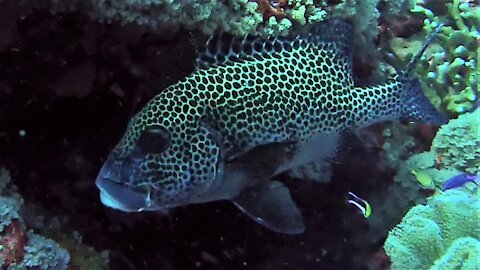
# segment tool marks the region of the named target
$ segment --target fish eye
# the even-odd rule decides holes
[[[158,154],[162,152],[168,148],[171,142],[170,133],[164,128],[160,126],[156,125],[157,126],[150,126],[145,129],[140,136],[137,142],[137,145],[143,152],[153,154]]]

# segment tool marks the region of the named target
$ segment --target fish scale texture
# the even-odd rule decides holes
[[[215,174],[217,161],[221,157],[220,148],[224,149],[227,157],[259,145],[275,142],[296,141],[302,142],[318,132],[337,132],[355,124],[356,126],[370,123],[377,118],[395,114],[399,115],[399,83],[390,83],[369,88],[355,88],[351,74],[350,56],[345,54],[345,43],[330,41],[308,42],[308,38],[270,47],[267,53],[265,47],[250,55],[241,53],[235,58],[224,57],[212,64],[198,70],[184,80],[168,88],[150,101],[144,109],[138,113],[130,123],[126,133],[115,150],[120,155],[129,153],[144,130],[150,126],[162,126],[171,134],[171,147],[160,155],[147,155],[147,162],[143,164],[143,171],[152,172],[150,184],[157,190],[173,190],[187,187],[187,182],[192,181],[194,185],[208,181],[209,177]],[[211,129],[217,130],[219,134],[212,134]],[[162,177],[156,174],[157,171],[162,171]],[[141,185],[145,183],[132,183],[132,185]],[[217,138],[224,138],[220,143]]]

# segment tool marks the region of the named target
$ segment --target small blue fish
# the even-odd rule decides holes
[[[464,185],[469,182],[471,182],[478,186],[477,182],[478,180],[478,176],[476,175],[462,174],[455,176],[446,181],[442,187],[442,191],[460,187]]]
[[[477,97],[473,104],[471,109],[468,111],[472,113],[480,107],[480,97]]]

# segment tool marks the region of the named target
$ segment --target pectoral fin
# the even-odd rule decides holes
[[[299,234],[304,232],[305,228],[302,216],[296,205],[293,201],[289,191],[281,182],[275,181],[269,181],[246,189],[238,196],[232,200],[236,206],[260,224],[276,232],[288,234]]]

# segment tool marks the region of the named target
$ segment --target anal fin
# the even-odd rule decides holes
[[[305,232],[305,226],[300,212],[296,205],[293,201],[289,191],[281,182],[275,181],[270,181],[253,186],[246,189],[238,196],[232,200],[236,206],[258,223],[276,232],[288,234],[299,234]]]

